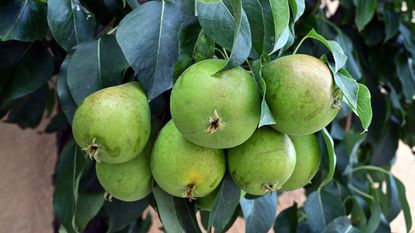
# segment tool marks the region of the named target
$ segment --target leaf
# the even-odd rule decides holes
[[[228,224],[232,218],[240,200],[240,195],[241,190],[233,181],[229,175],[227,174],[220,185],[218,193],[213,203],[208,222],[209,229],[214,229],[214,232],[218,233],[223,232]],[[222,207],[226,206],[226,208]]]
[[[336,155],[334,149],[334,144],[333,140],[330,135],[327,129],[323,128],[323,130],[321,131],[325,142],[329,157],[329,171],[326,178],[322,181],[319,187],[321,188],[323,187],[330,182],[334,175],[336,164]]]
[[[95,28],[96,24],[94,15],[89,12],[81,3],[79,0],[48,0],[48,8],[47,21],[52,34],[55,40],[67,51],[68,51],[76,45],[88,41],[93,40],[95,36]]]
[[[75,141],[71,141],[64,146],[57,165],[57,171],[55,189],[53,196],[53,206],[55,214],[60,223],[64,226],[68,233],[79,232],[79,226],[76,225],[75,218],[78,202],[78,191],[79,183],[83,170],[91,161],[85,158],[84,153],[76,146]]]
[[[345,212],[342,202],[337,197],[330,193],[323,191],[318,190],[310,194],[307,199],[304,205],[304,209],[307,215],[308,219],[308,223],[311,229],[311,232],[319,233],[323,231],[324,227],[330,223],[330,222],[338,217],[343,216]]]
[[[197,62],[214,57],[215,48],[215,45],[214,41],[209,38],[204,32],[202,28],[199,34],[195,43],[192,56],[196,63]]]
[[[47,31],[47,27],[46,18],[47,8],[46,4],[40,2],[34,1],[24,0],[9,0],[7,1],[3,1],[0,8],[0,40],[2,41],[13,40],[28,41],[32,41],[43,38]]]
[[[367,222],[367,224],[365,232],[371,233],[375,232],[379,225],[381,220],[381,208],[379,204],[374,200],[369,200],[368,202],[370,210],[370,216]]]
[[[100,210],[104,203],[103,193],[88,194],[84,193],[79,193],[76,213],[75,220],[77,226],[79,227],[80,231],[81,231],[86,228],[86,227],[92,218],[97,215],[98,211]]]
[[[412,227],[412,218],[410,209],[408,201],[406,195],[405,186],[400,180],[393,176],[393,178],[395,182],[398,193],[398,197],[400,204],[401,207],[403,211],[405,220],[406,228],[407,232],[409,232]]]
[[[106,209],[109,215],[109,220],[108,233],[119,231],[124,228],[130,224],[139,217],[148,206],[148,197],[140,200],[132,202],[126,202],[114,199],[110,202],[106,203]]]
[[[365,132],[368,128],[371,123],[373,115],[372,111],[371,102],[371,97],[369,89],[363,84],[359,83],[358,99],[357,108],[357,115],[358,115],[362,125],[362,126]]]
[[[359,233],[360,231],[353,226],[350,221],[346,216],[343,216],[339,217],[330,222],[324,229],[322,233]]]
[[[358,96],[359,86],[358,84],[345,69],[340,69],[339,72],[335,73],[334,78],[336,85],[339,87],[347,101],[350,108],[355,112],[357,112]]]
[[[367,24],[371,21],[375,12],[377,4],[377,0],[353,0],[353,2],[356,7],[356,12],[355,21],[359,31],[362,31]]]
[[[176,233],[185,232],[193,232],[197,233],[200,232],[196,218],[195,213],[194,206],[190,207],[186,202],[186,200],[174,197],[162,190],[158,185],[153,188],[153,194],[155,198],[157,206],[157,210],[163,224],[164,228],[168,232]]]
[[[67,72],[67,83],[70,91],[76,103],[80,104],[85,97],[103,88],[121,84],[122,80],[122,71],[128,67],[128,63],[126,62],[122,53],[113,35],[107,35],[109,36],[104,36],[95,41],[81,43],[76,47],[68,65]]]
[[[385,37],[384,42],[386,42],[397,34],[399,30],[399,22],[400,24],[399,15],[391,8],[386,8],[385,11],[383,11],[384,20],[385,24]]]
[[[61,65],[60,72],[57,81],[57,85],[56,89],[59,100],[60,106],[65,115],[66,118],[69,123],[72,124],[72,120],[77,107],[77,105],[72,96],[68,87],[66,78],[67,76],[67,67],[69,63],[72,56],[71,54],[68,54],[65,59]]]
[[[16,100],[12,101],[12,105],[5,122],[9,123],[13,123],[17,124],[20,128],[24,129],[28,127],[34,128],[39,125],[44,115],[45,109],[47,105],[48,100],[52,95],[46,85],[45,85],[40,88],[32,93],[21,98]]]
[[[265,125],[271,125],[276,123],[276,122],[270,110],[265,98],[266,94],[266,84],[263,78],[262,77],[262,63],[261,59],[257,59],[259,60],[251,61],[250,64],[251,70],[254,77],[257,83],[259,89],[262,96],[261,109],[261,113],[259,125],[258,127],[261,127]]]
[[[297,232],[297,228],[298,220],[297,216],[298,212],[297,204],[295,202],[292,206],[284,210],[280,213],[278,215],[274,225],[274,231],[280,233],[290,233]]]
[[[405,53],[401,52],[396,55],[394,60],[396,67],[396,72],[400,82],[403,94],[407,103],[411,103],[413,101],[413,97],[415,94],[415,74],[413,71],[409,57],[405,54]]]
[[[231,9],[226,5],[230,0],[221,0],[211,1],[197,0],[197,14],[202,27],[207,36],[220,45],[231,51],[231,55],[227,64],[221,71],[227,70],[240,65],[247,59],[251,50],[252,43],[251,40],[251,33],[248,20],[246,15],[242,8],[242,0],[230,1]],[[229,33],[231,30],[233,33]]]
[[[240,203],[246,224],[246,232],[254,233],[257,232],[259,233],[266,232],[271,228],[276,218],[277,196],[275,193],[270,193],[269,195],[265,195],[255,199],[251,199],[241,198]]]
[[[305,11],[305,0],[289,0],[289,2],[292,12],[294,20],[295,23]]]
[[[336,41],[332,40],[327,40],[313,29],[300,41],[300,42],[294,52],[294,55],[298,50],[299,48],[306,39],[311,38],[316,40],[320,42],[327,47],[332,54],[334,59],[334,69],[332,70],[335,75],[345,64],[347,60],[347,56],[345,55],[343,50],[339,44]]]
[[[272,13],[274,26],[274,47],[270,53],[273,53],[279,49],[278,43],[277,43],[284,31],[288,26],[290,17],[290,14],[288,0],[271,0],[269,1]]]
[[[243,0],[242,2],[244,11],[245,11],[247,16],[250,27],[250,29],[252,37],[252,45],[255,50],[257,54],[261,55],[264,51],[264,35],[265,37],[264,21],[263,10],[259,0]]]
[[[120,23],[116,34],[116,38],[128,62],[133,68],[136,73],[140,82],[146,89],[150,101],[173,86],[173,69],[178,56],[178,36],[181,25],[189,19],[193,14],[193,10],[194,4],[192,0],[175,1],[152,1],[144,3],[124,17]]]
[[[387,200],[386,204],[389,206],[387,206],[387,210],[388,211],[384,212],[386,219],[390,222],[397,217],[397,216],[401,210],[402,209],[399,201],[398,190],[395,180],[392,174],[389,174],[388,179],[386,183],[387,192],[386,193]]]
[[[0,69],[0,73],[2,77],[0,81],[0,103],[2,99],[4,100],[11,100],[19,98],[32,92],[39,88],[47,82],[52,75],[54,67],[52,58],[49,53],[46,47],[45,47],[39,42],[27,43],[11,41],[0,43]],[[2,86],[1,82],[4,82]]]

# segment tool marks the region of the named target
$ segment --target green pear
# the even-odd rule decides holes
[[[292,174],[294,170],[296,161],[296,155],[294,145],[288,136],[280,133],[268,127],[262,127],[257,130],[248,141],[237,147],[228,150],[228,168],[235,183],[243,190],[252,195],[262,195],[274,191],[279,190]]]
[[[283,191],[291,191],[302,187],[309,183],[314,176],[317,172],[319,168],[321,159],[319,142],[314,134],[303,136],[290,136],[295,148],[297,161],[296,162],[295,168],[293,173],[286,183],[284,183],[281,189]]]
[[[184,197],[191,199],[205,196],[212,192],[220,183],[224,176],[226,168],[226,162],[223,150],[207,148],[202,147],[187,141],[177,129],[171,120],[162,129],[154,146],[150,164],[152,173],[155,181],[162,189],[173,196]]]
[[[211,148],[230,148],[241,144],[251,136],[259,124],[261,99],[255,80],[247,71],[240,67],[238,67],[218,73],[226,65],[227,61],[216,59],[208,59],[195,64],[188,68],[178,79],[173,87],[170,102],[171,115],[176,126],[186,139],[200,146]]]
[[[269,107],[277,123],[271,126],[282,133],[290,135],[308,135],[317,132],[329,124],[336,116],[341,106],[342,93],[335,85],[332,74],[327,65],[318,59],[309,55],[298,54],[281,57],[265,65],[262,70],[262,75],[266,83],[266,99]]]
[[[146,95],[138,82],[132,82],[103,89],[92,94],[85,98],[85,99],[76,110],[73,121],[73,134],[78,145],[86,151],[90,157],[98,161],[109,163],[122,163],[131,160],[141,152],[145,146],[149,138],[151,127],[150,110]]]
[[[152,147],[152,143],[148,143],[145,149],[137,156],[133,159],[124,163],[116,164],[104,163],[106,162],[96,163],[96,172],[99,181],[106,191],[111,196],[124,201],[134,201],[139,200],[147,196],[151,191],[152,180],[150,166],[150,156]]]

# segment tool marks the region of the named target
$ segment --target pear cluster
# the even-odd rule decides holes
[[[149,140],[151,128],[150,111],[146,95],[137,81],[101,90],[88,96],[78,108],[73,119],[73,133],[76,141],[96,162],[96,170],[98,179],[109,195],[123,201],[135,201],[147,196],[155,184],[173,196],[197,200],[197,204],[203,209],[209,209],[216,195],[218,187],[227,171],[243,192],[253,195],[262,195],[278,190],[288,191],[300,188],[309,183],[318,170],[320,163],[320,145],[314,133],[322,129],[333,120],[339,109],[341,96],[335,87],[331,72],[325,64],[316,58],[306,55],[293,55],[283,57],[263,66],[262,74],[267,86],[265,98],[276,121],[275,125],[259,127],[262,99],[257,83],[250,73],[241,67],[223,71],[227,61],[218,59],[204,60],[189,67],[176,81],[171,92],[170,103],[171,120],[165,124],[155,140]]]

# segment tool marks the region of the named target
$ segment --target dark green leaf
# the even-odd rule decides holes
[[[214,231],[219,233],[224,231],[231,220],[238,205],[240,200],[240,195],[241,190],[233,181],[229,175],[227,174],[220,185],[218,193],[214,201],[209,217],[209,221],[208,225],[211,230],[213,226]],[[223,207],[226,206],[226,208]]]
[[[67,76],[67,68],[69,63],[72,56],[71,54],[68,54],[63,62],[61,66],[60,71],[57,82],[57,94],[59,98],[59,102],[63,112],[64,112],[66,118],[69,123],[72,124],[72,120],[77,107],[77,105],[72,96],[68,87],[66,78]]]
[[[369,89],[363,84],[359,83],[358,97],[357,110],[357,115],[358,115],[361,122],[361,125],[366,132],[372,120],[373,115],[372,111],[371,102],[371,97]]]
[[[398,190],[395,180],[392,174],[391,173],[388,177],[388,181],[386,182],[387,186],[387,192],[386,194],[387,198],[387,202],[384,204],[387,204],[387,210],[385,214],[386,219],[390,222],[397,217],[397,216],[401,210],[402,209],[400,204]]]
[[[49,124],[47,126],[44,131],[47,133],[52,133],[65,129],[67,126],[67,120],[63,112],[61,111],[59,111],[51,120]]]
[[[357,10],[356,11],[355,21],[359,31],[363,30],[366,25],[370,22],[375,12],[377,4],[377,0],[353,0],[354,5],[355,5]]]
[[[53,61],[46,47],[44,47],[40,42],[26,43],[12,41],[0,43],[0,75],[1,73],[0,87],[1,92],[0,99],[10,100],[18,98],[28,94],[37,89],[47,82],[48,79],[52,76],[53,70]],[[2,91],[1,86],[5,86]]]
[[[324,229],[322,233],[359,233],[360,231],[353,226],[350,221],[346,216],[343,216],[339,217],[330,222]]]
[[[186,204],[186,200],[177,198],[170,195],[164,191],[158,186],[154,186],[153,189],[153,194],[155,198],[158,212],[164,228],[168,233],[192,232],[196,233],[200,231],[195,217],[194,206],[192,211],[191,207]]]
[[[79,193],[76,213],[75,220],[76,224],[79,228],[82,231],[87,225],[92,218],[96,215],[103,205],[104,203],[104,195],[103,193],[91,194]]]
[[[46,4],[36,1],[30,0],[9,0],[7,1],[3,1],[0,5],[0,40],[2,41],[11,40],[32,41],[43,38],[47,31],[47,25],[46,18],[47,8]]]
[[[214,54],[215,50],[215,45],[214,41],[207,37],[203,30],[201,30],[197,38],[193,51],[193,59],[197,62],[207,59],[212,58]]]
[[[323,231],[324,227],[330,223],[330,222],[338,217],[343,216],[345,212],[342,202],[334,195],[330,193],[323,191],[318,190],[310,194],[307,199],[304,205],[304,208],[308,218],[308,223],[310,227],[312,232],[319,233]]]
[[[231,8],[227,7],[228,0],[223,0],[209,1],[199,0],[197,3],[197,13],[199,21],[207,36],[209,36],[212,40],[231,51],[231,55],[227,64],[222,70],[226,70],[242,64],[248,57],[251,50],[252,43],[251,42],[251,33],[248,20],[246,15],[242,8],[242,0],[230,1]]]
[[[34,92],[28,95],[16,100],[12,101],[12,105],[10,111],[7,116],[5,122],[9,123],[13,123],[17,124],[20,128],[24,129],[28,127],[34,128],[39,125],[41,121],[44,114],[48,99],[51,94],[49,90],[46,85],[45,85]]]
[[[134,233],[147,233],[149,232],[152,225],[152,215],[148,214],[144,220],[140,219],[136,222],[136,231]],[[132,233],[134,232],[130,232]]]
[[[115,232],[120,230],[124,228],[130,224],[141,215],[148,205],[148,199],[147,198],[132,202],[126,202],[118,200],[113,200],[106,204],[106,208],[109,215],[109,221],[108,232]]]
[[[305,0],[289,0],[290,5],[292,12],[294,20],[294,22],[297,21],[304,12],[305,8]]]
[[[297,232],[297,228],[298,220],[297,216],[298,212],[297,204],[295,202],[292,206],[284,210],[280,213],[278,215],[274,225],[274,231],[278,233],[293,233]]]
[[[371,200],[367,203],[369,203],[370,212],[370,216],[368,219],[368,220],[365,232],[371,233],[375,232],[378,227],[380,223],[381,213],[381,208],[379,204],[379,203],[374,200]]]
[[[363,205],[364,199],[360,197],[356,195],[357,196],[353,196],[348,200],[351,200],[352,204],[351,214],[351,218],[354,225],[355,225],[361,230],[365,229],[366,228],[367,220],[363,207],[364,203]]]
[[[249,199],[243,198],[239,201],[242,209],[246,225],[246,232],[254,233],[257,232],[259,233],[266,232],[271,228],[274,222],[276,217],[277,199],[277,195],[274,193],[270,193],[269,195],[265,195],[254,199]]]
[[[334,175],[336,164],[336,155],[334,149],[334,144],[333,140],[330,135],[328,131],[324,128],[323,129],[321,132],[322,132],[328,153],[329,159],[329,170],[327,176],[321,183],[319,187],[321,188],[330,182]]]
[[[394,60],[395,62],[397,75],[401,84],[403,94],[405,98],[407,103],[411,103],[415,94],[415,75],[411,66],[411,62],[406,54],[401,52],[397,54]]]
[[[95,16],[91,13],[77,0],[48,0],[48,11],[47,20],[52,34],[54,38],[64,49],[68,51],[77,44],[94,39],[95,35]]]
[[[406,195],[405,187],[403,183],[398,179],[395,176],[394,179],[397,188],[398,194],[398,198],[402,209],[404,214],[405,221],[407,232],[409,232],[412,227],[412,216],[409,205]]]
[[[53,197],[53,204],[54,212],[60,222],[69,233],[79,232],[80,228],[76,224],[75,219],[78,203],[78,189],[79,183],[83,170],[91,161],[85,157],[85,154],[76,145],[74,141],[70,141],[64,148],[59,158],[57,166],[57,172],[55,190]]]
[[[128,67],[128,63],[126,62],[122,53],[113,35],[109,35],[100,38],[96,41],[86,42],[77,45],[68,65],[67,72],[67,83],[70,91],[76,103],[80,104],[85,97],[103,88],[116,85],[121,84],[122,80],[122,71]]]
[[[276,122],[270,110],[265,98],[266,92],[266,84],[262,77],[262,65],[261,58],[250,63],[251,70],[254,77],[257,83],[259,89],[262,96],[261,109],[261,114],[260,118],[259,127],[266,125],[271,125],[276,123]]]
[[[399,20],[399,16],[392,8],[388,8],[382,13],[384,13],[385,31],[385,37],[384,42],[386,42],[397,34],[399,30],[399,24],[400,24]]]
[[[252,36],[252,45],[255,50],[257,54],[261,55],[264,51],[264,37],[265,33],[264,24],[263,10],[259,0],[244,0],[242,2],[243,4],[243,8],[246,13],[250,26],[250,28]]]
[[[145,3],[131,12],[120,22],[116,36],[118,42],[127,60],[137,74],[142,85],[146,88],[149,100],[152,100],[163,92],[171,88],[173,83],[173,68],[178,56],[178,36],[181,25],[193,15],[194,2],[190,0],[182,1],[151,1]]]

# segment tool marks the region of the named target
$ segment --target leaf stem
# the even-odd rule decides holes
[[[223,53],[223,51],[215,47],[215,51],[219,52],[221,54],[222,58],[226,58],[225,59],[228,57]]]
[[[304,41],[308,38],[310,37],[306,36],[299,42],[299,43],[296,47],[293,53],[293,55],[297,53],[298,50]]]

